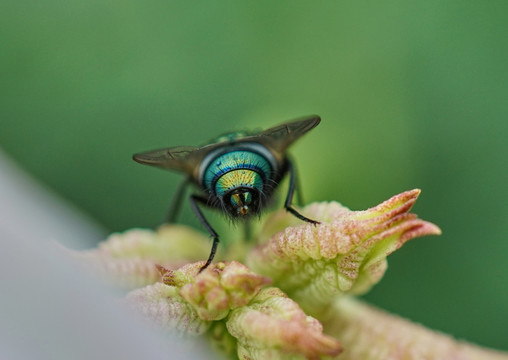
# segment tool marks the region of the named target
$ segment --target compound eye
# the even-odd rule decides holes
[[[241,199],[241,197],[239,193],[232,194],[230,201],[234,208],[239,208],[237,207],[243,206]]]
[[[242,193],[241,196],[243,196],[243,204],[246,205],[250,205],[252,201],[252,196],[251,192],[247,192],[249,191]]]
[[[244,191],[246,192],[232,194],[231,198],[230,199],[231,204],[236,208],[251,204],[252,200],[252,194],[248,191]]]

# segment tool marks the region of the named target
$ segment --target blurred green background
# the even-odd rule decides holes
[[[298,160],[306,201],[336,200],[354,209],[366,209],[404,190],[418,187],[424,191],[413,211],[442,227],[443,235],[414,240],[389,258],[389,270],[381,283],[365,297],[370,302],[425,325],[486,346],[508,349],[507,140],[508,61],[507,1],[327,1],[187,2],[167,1],[28,1],[3,3],[0,13],[0,147],[31,173],[114,232],[137,226],[150,227],[159,224],[180,176],[133,163],[132,153],[173,145],[198,145],[227,130],[268,127],[301,115],[318,113],[324,121],[291,149]],[[182,222],[197,225],[187,206]]]

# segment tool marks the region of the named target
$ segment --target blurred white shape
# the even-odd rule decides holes
[[[16,236],[34,241],[47,240],[53,240],[74,247],[80,247],[96,245],[99,240],[104,239],[106,231],[77,209],[37,182],[13,163],[0,149],[0,229]]]
[[[16,360],[105,359],[211,359],[211,352],[199,338],[188,341],[178,339],[149,326],[114,298],[113,294],[99,281],[86,272],[55,245],[52,240],[66,243],[70,240],[77,242],[92,242],[103,238],[103,231],[62,202],[58,200],[29,179],[0,153],[0,285],[2,290],[0,296],[0,359]]]

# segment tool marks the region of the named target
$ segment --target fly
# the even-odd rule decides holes
[[[190,195],[189,199],[191,207],[201,223],[213,238],[213,242],[209,257],[200,271],[208,267],[214,258],[219,240],[219,236],[202,213],[200,205],[220,210],[234,220],[246,220],[253,216],[259,216],[262,210],[268,205],[275,190],[285,175],[289,174],[289,186],[284,207],[300,220],[314,224],[320,223],[302,215],[292,207],[292,200],[296,188],[299,192],[301,201],[301,192],[297,185],[297,180],[294,166],[287,154],[287,149],[297,140],[320,123],[320,116],[313,115],[294,120],[259,132],[242,132],[230,133],[217,137],[212,143],[199,147],[178,146],[150,151],[133,155],[133,159],[137,162],[165,169],[178,171],[185,174],[186,178],[179,186],[171,202],[166,222],[175,223],[186,188],[191,183],[198,189],[200,193]]]

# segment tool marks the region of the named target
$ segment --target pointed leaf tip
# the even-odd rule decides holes
[[[334,202],[311,204],[304,209],[304,213],[311,218],[316,218],[322,221],[318,226],[300,224],[286,229],[273,235],[268,242],[257,247],[248,257],[247,263],[255,272],[271,277],[275,284],[299,302],[306,311],[328,303],[336,296],[347,293],[355,294],[364,293],[380,280],[386,269],[386,257],[410,239],[426,235],[437,235],[442,232],[436,225],[419,219],[416,215],[409,212],[421,192],[420,189],[413,189],[394,196],[380,204],[364,211],[352,211]],[[281,215],[275,215],[277,220]]]

